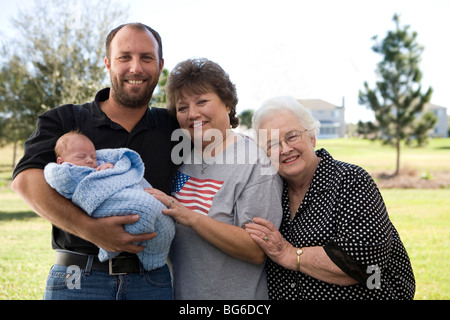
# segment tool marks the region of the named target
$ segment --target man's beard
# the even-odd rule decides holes
[[[143,92],[138,95],[132,95],[126,92],[124,87],[124,83],[121,78],[118,82],[116,79],[118,78],[111,78],[112,93],[115,100],[124,107],[136,109],[140,108],[144,106],[148,106],[154,90],[156,88],[157,82],[153,83],[150,78],[145,82],[146,86],[145,90],[139,89]]]

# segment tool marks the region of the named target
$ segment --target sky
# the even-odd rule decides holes
[[[373,119],[373,112],[366,107],[358,104],[358,93],[366,80],[373,87],[376,80],[375,69],[381,57],[370,50],[374,43],[372,37],[378,34],[378,39],[383,39],[389,30],[396,28],[392,18],[395,13],[400,14],[400,22],[418,33],[417,41],[425,47],[420,67],[423,73],[422,88],[433,87],[431,103],[446,107],[450,115],[450,42],[447,34],[450,29],[450,0],[276,0],[156,0],[121,0],[129,5],[129,22],[142,22],[156,29],[162,36],[165,62],[165,66],[169,71],[180,61],[194,57],[205,57],[218,63],[223,67],[237,87],[239,102],[237,109],[238,113],[248,109],[257,109],[263,101],[272,97],[289,95],[299,99],[321,99],[336,105],[345,104],[347,122],[355,123],[359,120],[366,121]],[[7,36],[11,34],[10,17],[16,15],[18,8],[27,8],[33,0],[20,0],[10,1],[0,0],[0,31]],[[86,0],[75,0],[81,3]]]

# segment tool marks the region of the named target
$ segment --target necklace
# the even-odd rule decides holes
[[[224,150],[227,146],[228,143],[232,142],[234,142],[229,139],[228,138],[234,135],[231,130],[227,130],[225,137],[225,139],[221,140],[222,145],[217,149],[216,150],[217,145],[212,147],[214,151],[216,156],[212,157],[212,161],[209,163],[205,161],[204,162],[203,152],[200,152],[202,162],[201,163],[202,169],[200,174],[204,174],[207,168],[214,163],[215,163],[215,159],[220,155],[222,154],[223,155]],[[202,164],[205,162],[206,165]]]
[[[205,161],[204,160],[203,155],[202,158],[201,166],[202,166],[201,174],[204,174],[206,170],[209,166],[215,162],[215,160],[216,156],[215,155],[212,159],[212,162],[209,163]],[[203,165],[203,162],[205,162],[206,166]]]
[[[202,161],[202,167],[201,174],[204,174],[206,169],[208,168],[210,164],[207,164],[204,168],[203,163]]]

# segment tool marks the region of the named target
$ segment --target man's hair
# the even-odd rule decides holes
[[[113,39],[119,30],[120,30],[124,27],[128,26],[132,28],[137,30],[146,31],[146,30],[150,31],[155,38],[158,44],[158,51],[159,63],[161,64],[163,58],[162,45],[162,41],[160,36],[158,32],[150,27],[144,24],[140,23],[127,23],[119,26],[112,30],[111,30],[106,39],[106,54],[109,60],[110,56],[110,46]]]

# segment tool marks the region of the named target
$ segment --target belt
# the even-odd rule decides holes
[[[111,275],[121,275],[129,273],[140,273],[141,269],[139,260],[136,255],[131,256],[119,256],[108,261],[102,262],[95,255],[92,259],[92,263],[91,270],[107,272]],[[74,253],[63,251],[56,251],[55,265],[57,264],[65,266],[76,265],[80,267],[80,269],[85,269],[89,260],[89,255]]]

